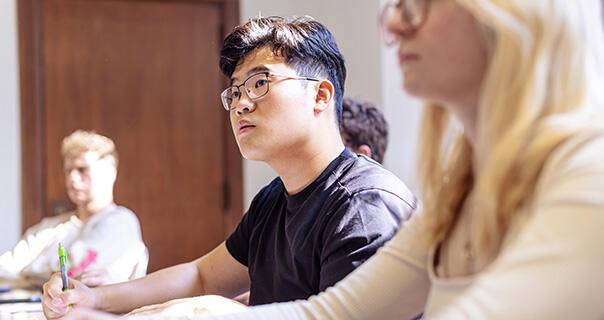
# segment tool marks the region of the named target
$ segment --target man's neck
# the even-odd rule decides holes
[[[113,203],[113,198],[102,201],[95,201],[80,205],[76,208],[76,213],[78,217],[81,221],[85,222],[89,219],[94,215],[100,212],[105,209]]]
[[[319,143],[314,143],[310,142],[307,146],[299,149],[285,157],[281,155],[278,159],[271,160],[266,162],[277,172],[283,182],[286,190],[290,194],[295,194],[302,190],[313,182],[344,149],[343,142],[339,139],[325,139]]]

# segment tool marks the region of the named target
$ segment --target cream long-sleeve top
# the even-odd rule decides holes
[[[139,221],[133,212],[124,207],[111,204],[106,208],[90,217],[85,223],[73,212],[43,219],[40,223],[28,229],[14,249],[5,253],[0,256],[0,279],[6,280],[13,280],[20,285],[27,284],[40,285],[49,279],[51,274],[60,271],[58,251],[58,242],[66,249],[68,268],[72,268],[80,264],[88,255],[88,250],[94,251],[97,255],[94,261],[87,268],[107,268],[116,280],[128,280],[140,262],[146,270],[146,248],[142,240]]]
[[[414,217],[373,257],[333,287],[308,300],[268,305],[250,308],[247,312],[215,317],[211,319],[409,319],[424,311],[424,319],[604,319],[604,135],[582,134],[560,145],[548,159],[539,177],[533,197],[525,207],[527,218],[510,230],[515,236],[505,241],[495,260],[477,274],[460,278],[439,278],[434,271],[434,248],[422,244],[416,234],[422,230],[421,225],[424,218],[419,214]]]

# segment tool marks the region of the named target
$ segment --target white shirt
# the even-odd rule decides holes
[[[112,204],[91,217],[84,223],[72,212],[53,217],[44,218],[40,223],[28,229],[12,251],[8,251],[0,256],[0,279],[8,280],[12,279],[20,283],[24,280],[28,283],[35,285],[40,285],[49,279],[52,273],[60,271],[58,251],[58,245],[60,242],[67,252],[67,268],[72,268],[80,264],[88,254],[88,249],[97,252],[97,258],[88,268],[108,268],[111,273],[119,279],[128,280],[135,266],[141,259],[141,255],[146,255],[146,249],[142,241],[140,227],[137,217],[127,208]]]

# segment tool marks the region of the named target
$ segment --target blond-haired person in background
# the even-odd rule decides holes
[[[14,249],[0,256],[0,277],[5,280],[12,280],[20,285],[27,284],[38,286],[49,279],[52,273],[59,271],[58,243],[62,244],[68,252],[68,265],[74,272],[73,276],[92,286],[108,283],[125,281],[132,277],[143,276],[146,271],[147,257],[146,248],[143,243],[138,219],[133,212],[126,208],[115,204],[113,198],[113,188],[117,173],[118,157],[114,143],[111,139],[93,132],[79,130],[64,138],[61,151],[64,161],[64,169],[67,194],[76,207],[75,211],[45,218],[38,224],[28,229]],[[93,261],[86,267],[76,268],[83,263],[87,264],[86,260]]]

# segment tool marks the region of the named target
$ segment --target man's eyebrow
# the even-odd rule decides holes
[[[264,71],[269,71],[269,68],[263,65],[261,66],[257,66],[251,69],[247,72],[247,76],[249,76],[255,73],[261,72]]]
[[[255,73],[266,71],[270,71],[269,68],[263,65],[259,66],[257,66],[249,70],[248,69],[247,76],[249,76]],[[236,77],[234,77],[230,79],[230,81],[229,85],[232,86],[234,82],[238,80]]]

